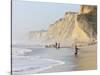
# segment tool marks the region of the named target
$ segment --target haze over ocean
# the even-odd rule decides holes
[[[47,30],[49,25],[53,23],[58,19],[62,17],[63,17],[65,12],[70,11],[78,12],[79,8],[80,5],[72,4],[55,3],[39,2],[24,1],[22,0],[13,0],[12,5],[12,14],[13,12],[12,17],[12,36],[14,41],[19,40],[23,40],[23,38],[29,33],[27,32],[34,31],[43,30]]]

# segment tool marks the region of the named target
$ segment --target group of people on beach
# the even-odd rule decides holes
[[[78,49],[77,45],[75,45],[75,55],[79,54],[78,53],[79,47]],[[57,43],[56,41],[55,46],[56,48],[60,48],[60,43]]]
[[[57,43],[56,41],[55,46],[56,48],[60,48],[60,43]]]

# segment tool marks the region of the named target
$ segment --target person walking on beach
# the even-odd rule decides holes
[[[58,44],[57,41],[55,44],[55,45],[57,49]]]
[[[78,53],[78,49],[79,50],[77,47],[77,45],[75,45],[75,55],[79,54]]]
[[[60,48],[60,43],[58,43],[58,48]]]

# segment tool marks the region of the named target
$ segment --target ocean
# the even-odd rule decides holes
[[[69,67],[65,68],[69,70],[74,68],[75,67],[75,63],[72,61],[74,61],[73,58],[74,60],[73,56],[74,58],[73,53],[74,53],[73,49],[69,48],[60,48],[62,49],[51,48],[35,47],[29,46],[25,47],[27,46],[13,46],[12,49],[12,75],[27,75],[36,73],[40,73],[45,70],[48,69],[52,68],[59,65],[65,65],[63,64],[71,65],[69,69]]]

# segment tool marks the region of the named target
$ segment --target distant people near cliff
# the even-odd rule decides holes
[[[58,47],[58,43],[56,41],[55,46],[57,49]]]
[[[60,43],[58,43],[58,48],[60,48]]]
[[[55,46],[56,48],[60,48],[60,43],[57,43],[56,41]]]

